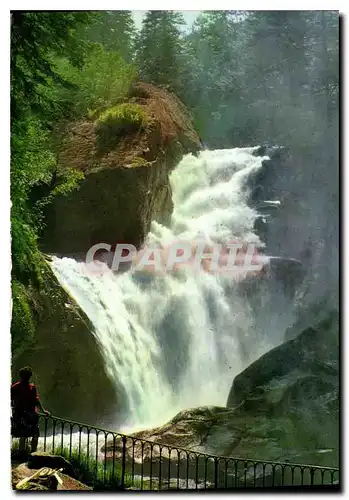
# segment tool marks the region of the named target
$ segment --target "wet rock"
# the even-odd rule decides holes
[[[90,491],[93,489],[88,486],[62,472],[58,472],[59,482],[56,478],[47,480],[47,474],[42,474],[40,480],[34,478],[31,480],[25,483],[24,487],[19,489],[30,491]],[[39,472],[34,468],[30,468],[27,463],[22,463],[12,469],[12,484],[13,490],[23,480],[32,476]],[[47,472],[51,472],[56,469],[47,468]],[[55,457],[59,459],[63,457]]]

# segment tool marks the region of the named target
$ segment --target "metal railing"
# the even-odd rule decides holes
[[[76,478],[97,489],[110,490],[124,489],[155,490],[220,489],[280,487],[293,486],[309,487],[320,486],[339,489],[339,469],[328,467],[217,456],[180,448],[134,437],[80,423],[40,414],[40,424],[41,436],[39,446],[44,451],[64,456],[73,466]]]

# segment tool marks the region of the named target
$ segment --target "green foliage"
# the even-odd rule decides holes
[[[62,195],[66,195],[75,190],[78,189],[80,183],[85,177],[83,172],[71,168],[63,171],[59,177],[55,186],[51,192],[51,196]]]
[[[118,52],[127,63],[133,61],[134,44],[136,33],[135,25],[131,11],[100,11],[96,13],[94,20],[89,27],[84,27],[82,32],[86,40],[101,44],[106,51]]]
[[[48,137],[48,131],[36,117],[29,116],[28,118],[14,123],[13,127],[11,144],[12,148],[11,175],[11,186],[12,190],[11,194],[17,202],[16,197],[25,197],[29,189],[37,182],[49,182],[56,165],[55,155],[49,150]]]
[[[12,203],[11,220],[12,253],[13,275],[28,283],[31,277],[37,284],[41,280],[41,264],[42,260],[37,246],[38,233],[43,229],[44,223],[42,208],[51,201],[53,196],[59,194],[65,194],[76,188],[79,181],[84,177],[82,173],[73,170],[65,171],[53,182],[57,168],[55,155],[50,148],[48,131],[36,117],[31,116],[26,120],[18,121],[13,125],[11,171],[11,197]],[[48,192],[52,183],[51,193],[38,200],[31,200],[31,193],[38,185],[46,185]]]
[[[73,117],[80,117],[86,115],[90,109],[97,109],[117,104],[122,99],[126,96],[136,76],[136,70],[133,66],[125,62],[118,52],[114,52],[106,51],[102,45],[94,44],[90,51],[82,68],[78,69],[71,64],[68,59],[63,59],[57,58],[55,61],[57,72],[65,79],[69,80],[73,85],[73,89],[56,89],[56,98],[70,104],[70,112]]]
[[[27,346],[34,340],[35,332],[35,325],[30,306],[30,301],[25,286],[16,280],[12,280],[12,322],[11,326],[12,336],[12,350],[17,352]]]
[[[182,52],[182,38],[181,29],[184,23],[183,17],[180,13],[172,11],[148,11],[142,23],[142,28],[137,43],[137,62],[141,79],[156,84],[168,85],[175,91],[181,88],[181,79],[180,60]]]
[[[132,166],[135,167],[139,167],[148,165],[148,161],[143,158],[137,156],[132,159]]]
[[[29,281],[31,275],[35,281],[40,281],[41,271],[41,260],[37,245],[37,234],[39,222],[30,208],[29,201],[30,190],[39,182],[47,182],[51,178],[52,172],[55,167],[55,157],[47,148],[47,134],[37,119],[33,118],[28,119],[16,122],[13,127],[11,169],[11,198],[12,202],[11,217],[12,259],[12,274],[25,282]]]
[[[40,186],[46,186],[46,191],[55,186],[54,179],[56,175],[57,164],[51,138],[52,127],[65,113],[62,103],[57,100],[58,90],[75,87],[58,73],[53,62],[54,57],[65,57],[74,67],[82,64],[87,44],[77,37],[76,27],[86,22],[93,17],[90,13],[58,12],[37,12],[25,13],[16,11],[12,13],[11,24],[11,202],[12,286],[12,348],[16,354],[34,339],[35,326],[31,309],[30,291],[32,287],[41,288],[44,262],[38,247],[38,235],[44,224],[43,216],[40,204],[44,205],[43,200],[33,199],[32,193]],[[69,178],[56,190],[60,192],[70,190],[75,183]]]
[[[23,217],[17,215],[13,212],[11,215],[11,239],[12,261],[12,275],[18,277],[22,282],[27,283],[32,281],[39,285],[41,280],[42,262],[41,255],[38,249],[37,240],[37,232],[32,225],[24,221]]]
[[[104,463],[97,460],[84,452],[80,452],[75,448],[73,448],[70,453],[68,447],[64,447],[63,449],[56,449],[55,454],[62,456],[70,462],[76,474],[76,479],[85,484],[91,487],[95,490],[104,491],[121,490],[121,466],[120,462],[116,462],[113,469],[111,464],[107,465],[106,470],[104,467]],[[125,486],[127,487],[129,480],[126,476]]]
[[[62,57],[67,57],[73,65],[78,66],[82,64],[87,43],[78,38],[76,28],[80,25],[93,21],[93,13],[85,12],[24,12],[16,11],[11,14],[11,108],[12,118],[20,118],[24,112],[33,111],[46,121],[48,109],[54,104],[48,99],[43,98],[38,85],[45,86],[50,85],[53,80],[58,84],[63,85],[69,84],[56,72],[51,60],[52,54]]]
[[[113,107],[101,113],[96,123],[97,146],[101,148],[112,147],[118,140],[124,134],[137,131],[146,127],[149,122],[149,118],[141,106],[133,103],[124,103]]]
[[[148,121],[148,116],[140,105],[131,103],[124,103],[109,109],[103,112],[99,117],[97,121],[97,125],[100,126],[104,125],[116,127],[125,123],[125,127],[129,124],[138,128],[145,126]]]

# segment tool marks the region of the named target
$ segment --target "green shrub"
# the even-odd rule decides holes
[[[12,265],[12,276],[14,276],[27,285],[30,281],[36,285],[40,285],[42,278],[42,264],[43,260],[38,247],[36,230],[27,222],[13,211],[11,218],[11,235]]]
[[[82,68],[74,67],[67,59],[56,57],[54,61],[57,73],[63,78],[71,83],[73,87],[69,89],[63,89],[56,86],[49,90],[53,93],[52,98],[59,102],[63,102],[66,108],[70,109],[70,119],[85,116],[89,113],[89,110],[98,109],[106,105],[111,106],[116,104],[128,94],[130,88],[136,77],[136,68],[131,64],[126,63],[119,53],[115,51],[108,51],[99,44],[94,43],[90,48]]]
[[[102,112],[95,124],[96,124],[97,146],[102,149],[114,146],[118,141],[120,137],[128,133],[132,133],[145,128],[149,122],[149,118],[141,106],[133,103],[123,103],[108,109],[106,111]]]
[[[12,280],[12,321],[11,325],[12,341],[12,352],[18,353],[18,349],[23,349],[33,341],[35,336],[35,325],[29,303],[29,298],[25,286],[16,280]]]
[[[137,156],[132,159],[132,164],[131,162],[132,167],[139,167],[148,165],[149,163],[146,159],[142,157]]]

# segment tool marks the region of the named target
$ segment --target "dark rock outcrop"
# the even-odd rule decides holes
[[[201,149],[200,140],[193,128],[188,113],[176,96],[163,89],[143,83],[133,87],[128,101],[140,105],[150,119],[150,124],[145,130],[129,133],[119,138],[114,148],[102,151],[98,148],[95,121],[87,120],[72,124],[67,128],[66,135],[59,153],[59,171],[72,167],[85,173],[85,178],[81,183],[79,189],[65,196],[56,196],[47,213],[47,227],[42,236],[41,247],[45,252],[60,254],[75,254],[86,253],[93,244],[103,241],[112,245],[116,243],[129,243],[139,247],[147,234],[152,220],[165,223],[169,220],[172,210],[171,189],[169,183],[169,173],[179,160],[183,154]]]
[[[235,378],[228,400],[228,408],[210,407],[197,408],[181,412],[169,422],[161,427],[136,433],[133,436],[165,444],[223,456],[300,463],[308,463],[338,467],[339,457],[338,321],[334,317],[302,332],[298,337],[275,348],[260,358]],[[155,445],[152,453],[157,453]],[[161,452],[166,456],[166,449]]]
[[[311,375],[325,376],[329,374],[338,378],[338,366],[336,362],[339,358],[338,345],[338,317],[335,325],[335,318],[331,316],[316,326],[308,328],[295,338],[269,351],[251,365],[235,378],[227,402],[227,406],[232,407],[239,404],[257,388],[261,388],[273,380],[287,376],[296,371],[306,376]]]
[[[27,462],[29,468],[34,469],[39,469],[43,467],[48,467],[54,469],[62,469],[62,472],[72,477],[75,477],[75,473],[73,468],[69,461],[63,457],[59,455],[54,455],[44,452],[36,452],[29,454]]]

